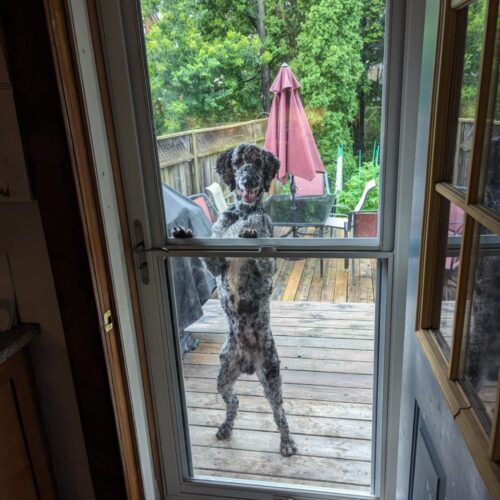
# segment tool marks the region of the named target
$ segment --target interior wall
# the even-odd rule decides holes
[[[41,335],[34,339],[29,347],[40,398],[41,409],[59,491],[62,498],[81,499],[94,499],[93,488],[67,350],[48,253],[37,203],[30,200],[29,184],[13,96],[2,44],[2,37],[0,31],[0,102],[2,111],[0,115],[0,157],[4,172],[17,172],[14,186],[9,190],[11,194],[26,201],[0,201],[0,249],[7,252],[13,277],[19,321],[32,322],[41,324]]]
[[[58,487],[61,498],[86,500],[94,498],[93,488],[88,463],[67,350],[41,221],[37,203],[33,201],[17,203],[6,202],[0,203],[0,249],[8,252],[15,289],[19,319],[24,322],[33,322],[41,324],[41,334],[33,340],[29,348],[39,394],[44,423],[47,435]]]
[[[114,396],[110,384],[101,315],[96,300],[92,262],[87,245],[79,197],[78,167],[75,161],[75,144],[66,124],[67,115],[65,105],[61,101],[62,83],[58,79],[57,69],[62,62],[54,60],[52,43],[62,43],[53,30],[64,15],[62,4],[48,6],[47,0],[26,0],[19,2],[0,0],[0,16],[7,63],[33,196],[38,205],[69,360],[95,498],[106,500],[127,498],[120,444],[120,436],[115,417]]]

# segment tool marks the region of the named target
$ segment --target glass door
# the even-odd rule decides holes
[[[389,330],[393,258],[398,131],[385,126],[399,114],[400,30],[401,13],[383,2],[178,1],[144,0],[140,3],[99,2],[100,14],[128,214],[133,236],[150,368],[167,496],[204,495],[253,498],[371,497],[382,493],[385,456]]]

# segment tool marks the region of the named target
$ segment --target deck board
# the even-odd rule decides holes
[[[215,434],[225,415],[225,404],[215,388],[219,362],[218,354],[227,330],[227,321],[217,300],[209,300],[204,307],[205,316],[187,329],[200,342],[197,351],[185,355],[183,362],[184,382],[193,466],[196,475],[269,482],[288,483],[314,487],[366,492],[370,491],[373,380],[374,326],[374,303],[369,301],[357,304],[349,302],[349,271],[342,270],[346,278],[345,299],[344,303],[332,303],[338,280],[326,287],[317,287],[313,277],[320,267],[316,260],[282,262],[276,283],[281,284],[288,297],[309,298],[314,291],[317,302],[283,300],[271,302],[271,326],[281,362],[284,404],[290,427],[299,448],[298,456],[283,458],[279,453],[279,437],[270,408],[255,375],[242,375],[234,388],[241,402],[231,441],[217,441]],[[336,281],[340,263],[325,261],[325,273]],[[365,285],[371,284],[371,268],[368,262],[360,271],[360,278],[370,276]],[[370,297],[373,289],[366,294],[360,292],[359,300]],[[287,280],[294,268],[296,273],[291,285]]]
[[[277,259],[277,271],[273,279],[274,288],[272,298],[278,301],[310,301],[343,303],[350,302],[360,302],[367,303],[374,302],[375,294],[376,259],[349,259],[348,269],[344,269],[344,259],[323,259],[323,276],[320,271],[321,265],[320,259],[292,260]]]

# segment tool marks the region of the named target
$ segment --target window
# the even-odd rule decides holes
[[[382,104],[384,81],[385,0],[345,2],[237,2],[143,0],[141,6],[150,86],[151,106],[155,130],[161,182],[185,196],[205,195],[214,217],[235,199],[235,191],[229,188],[227,177],[216,163],[220,154],[241,144],[257,145],[273,153],[282,163],[267,186],[263,208],[273,221],[275,237],[297,237],[312,229],[307,237],[336,238],[369,238],[374,246],[378,233],[381,160]]]
[[[443,4],[437,58],[432,116],[426,201],[423,230],[417,329],[417,335],[480,471],[491,490],[498,491],[500,478],[496,461],[500,460],[499,370],[500,356],[500,214],[497,204],[500,199],[500,136],[499,65],[500,27],[498,15],[498,0],[478,0],[471,2],[444,0]]]

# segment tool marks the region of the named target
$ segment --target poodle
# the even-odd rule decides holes
[[[270,300],[272,289],[272,278],[276,270],[275,258],[247,258],[206,257],[204,261],[211,274],[221,277],[218,284],[218,294],[229,323],[229,331],[220,353],[220,367],[217,383],[218,390],[226,404],[226,418],[217,431],[217,439],[224,440],[230,438],[237,413],[239,402],[233,388],[240,374],[256,374],[263,387],[265,395],[270,404],[281,438],[280,451],[283,456],[290,457],[298,451],[290,433],[282,398],[282,381],[280,373],[280,363],[270,326]],[[236,202],[228,207],[219,217],[213,228],[213,238],[259,238],[272,236],[272,222],[263,209],[263,196],[268,190],[279,169],[279,161],[273,154],[254,145],[243,144],[222,153],[217,159],[216,170],[223,180],[236,195]],[[177,238],[189,238],[194,236],[189,229],[175,228],[173,236]]]

